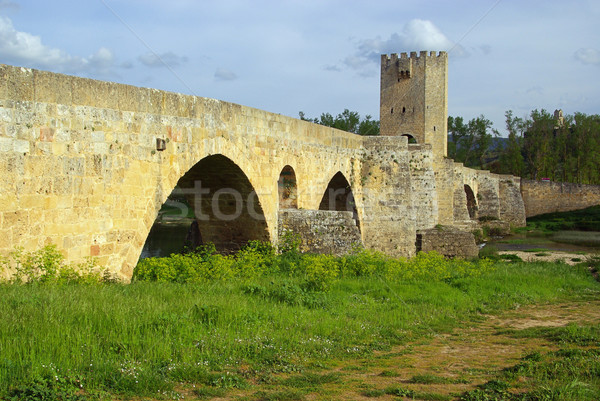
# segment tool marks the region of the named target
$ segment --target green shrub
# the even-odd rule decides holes
[[[488,258],[493,259],[495,260],[499,258],[498,251],[497,247],[493,245],[486,245],[479,250],[479,258]]]
[[[63,284],[70,283],[97,283],[103,281],[103,278],[111,276],[106,271],[102,274],[94,259],[89,258],[86,262],[78,264],[72,264],[66,263],[62,254],[54,245],[48,245],[36,251],[26,252],[21,248],[17,248],[4,258],[0,258],[0,275],[5,274],[10,277],[8,281],[12,283],[59,283]]]

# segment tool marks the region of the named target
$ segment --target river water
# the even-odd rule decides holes
[[[142,251],[140,259],[152,257],[163,257],[168,256],[173,253],[182,253],[187,235],[193,220],[187,218],[185,219],[178,219],[174,221],[156,221],[152,227]]]

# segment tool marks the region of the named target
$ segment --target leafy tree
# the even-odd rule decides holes
[[[359,113],[346,109],[335,117],[329,113],[322,113],[320,118],[306,118],[304,112],[300,111],[299,114],[301,120],[307,121],[361,135],[379,135],[379,128],[380,124],[378,120],[373,120],[369,114],[362,120]]]
[[[498,136],[498,132],[492,128],[492,122],[481,115],[465,124],[462,117],[454,117],[450,116],[448,119],[448,131],[451,136],[448,152],[449,156],[459,162],[463,163],[469,167],[483,167],[491,155],[491,148],[493,137]]]
[[[463,118],[458,116],[456,117],[448,116],[448,132],[451,136],[451,139],[448,143],[448,147],[447,149],[449,157],[457,161],[464,161],[463,154],[459,155],[458,151],[464,141],[464,139],[467,135],[467,127],[464,123]]]
[[[522,118],[514,117],[511,109],[505,113],[506,121],[506,128],[509,134],[506,148],[500,153],[500,169],[499,173],[510,174],[521,177],[524,172],[524,161],[522,153],[523,132],[525,128],[525,124]]]
[[[555,120],[553,116],[545,110],[539,111],[534,109],[531,113],[531,118],[526,121],[526,131],[524,137],[524,150],[527,172],[531,178],[535,179],[544,178],[554,178],[553,168],[555,163],[555,158],[552,146],[552,141],[554,133]]]
[[[570,182],[586,184],[600,184],[600,116],[577,113],[559,119],[545,110],[534,110],[524,119],[514,117],[511,110],[506,113],[506,123],[509,134],[508,145],[503,151],[500,157],[500,172],[509,173],[532,179],[549,178],[556,181]]]

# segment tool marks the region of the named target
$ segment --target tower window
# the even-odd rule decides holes
[[[402,109],[402,113],[405,113],[406,109],[404,106]]]
[[[394,109],[392,107],[391,110],[391,114],[393,114]]]

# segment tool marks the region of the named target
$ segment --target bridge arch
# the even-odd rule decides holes
[[[180,217],[191,216],[193,221],[185,239],[186,245],[193,247],[202,244],[213,243],[218,251],[224,253],[234,252],[251,240],[269,241],[270,237],[267,224],[261,202],[254,187],[245,172],[232,160],[222,154],[214,154],[204,157],[196,163],[179,178],[167,201],[173,205],[173,199],[179,198],[175,205],[181,211]],[[185,202],[181,202],[181,198],[185,198]]]
[[[279,209],[298,209],[298,191],[296,174],[294,169],[289,165],[285,165],[281,171],[279,176],[278,183]]]
[[[466,197],[466,205],[468,213],[469,218],[472,220],[476,220],[477,218],[477,201],[474,193],[470,185],[464,184],[464,190]]]
[[[350,184],[342,172],[338,171],[330,180],[324,192],[319,205],[319,210],[344,211],[351,211],[353,215],[353,218],[360,230],[359,218],[354,195]]]

